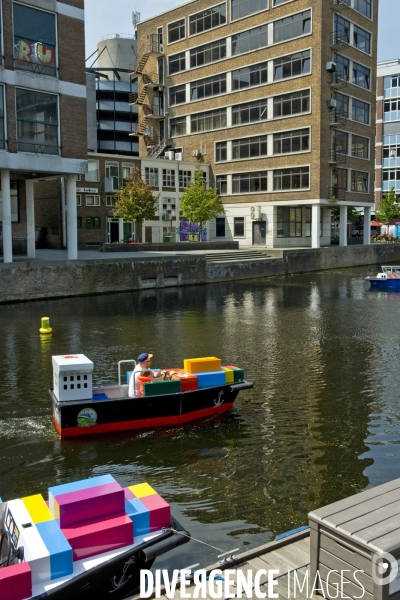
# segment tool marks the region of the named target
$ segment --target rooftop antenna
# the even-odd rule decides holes
[[[134,33],[135,39],[137,36],[137,25],[140,21],[140,13],[135,11],[135,12],[132,13],[132,21],[134,29]]]

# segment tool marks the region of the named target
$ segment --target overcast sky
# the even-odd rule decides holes
[[[142,20],[183,4],[183,0],[145,0],[145,6],[138,0],[85,0],[86,58],[95,51],[97,42],[105,35],[115,33],[133,34],[132,21],[132,11],[140,12]],[[379,0],[379,24],[378,47],[378,61],[389,60],[395,58],[400,58],[400,37],[399,33],[400,7],[400,0]],[[92,60],[87,62],[87,66],[91,66]],[[320,0],[325,2],[328,0]]]

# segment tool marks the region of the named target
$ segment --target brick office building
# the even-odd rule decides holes
[[[2,243],[5,262],[12,262],[13,252],[12,238],[21,236],[27,238],[27,254],[31,259],[35,254],[35,215],[34,182],[66,176],[65,194],[67,207],[68,258],[77,259],[76,196],[76,177],[86,171],[86,93],[84,43],[84,0],[27,0],[22,3],[9,0],[3,0],[1,11],[2,39],[2,65],[0,69],[1,138],[0,145]]]
[[[227,0],[221,3],[210,0],[193,0],[184,5],[138,24],[138,61],[132,70],[138,77],[138,93],[135,101],[139,109],[140,156],[180,157],[187,161],[206,160],[211,166],[211,181],[220,191],[227,213],[209,224],[210,240],[236,239],[245,244],[258,244],[273,247],[304,246],[318,247],[330,241],[331,207],[340,207],[340,245],[346,245],[347,206],[363,207],[365,216],[364,243],[369,243],[371,209],[373,205],[376,58],[378,0]]]

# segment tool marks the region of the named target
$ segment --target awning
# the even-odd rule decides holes
[[[376,227],[384,225],[382,223],[375,220],[372,220],[370,224],[371,226]]]

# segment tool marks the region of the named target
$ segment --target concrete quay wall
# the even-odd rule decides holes
[[[290,274],[373,264],[400,263],[400,244],[376,244],[369,246],[333,247],[320,249],[288,250],[268,250],[268,255],[274,255],[264,260],[254,260],[243,262],[207,262],[204,255],[189,255],[168,257],[101,259],[40,263],[40,262],[0,264],[0,303],[5,303],[44,299],[102,294],[179,286],[196,285]]]

